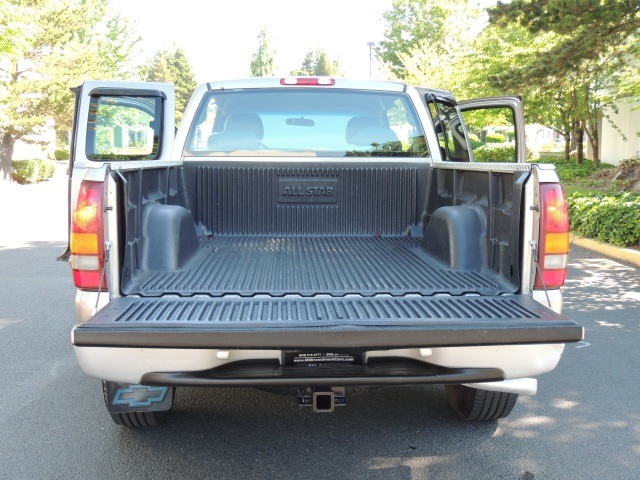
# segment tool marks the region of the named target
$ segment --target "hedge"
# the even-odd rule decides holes
[[[572,232],[581,236],[589,237],[615,245],[624,246],[640,243],[640,194],[628,192],[622,193],[592,193],[588,194],[576,192],[568,197],[568,206],[570,222]]]
[[[67,149],[56,149],[54,153],[54,156],[56,160],[60,161],[69,160],[70,158],[70,151]]]
[[[595,172],[603,169],[614,168],[614,165],[603,163],[600,164],[599,168],[595,168],[593,161],[585,160],[580,164],[574,160],[566,161],[562,159],[557,160],[544,158],[540,160],[540,163],[550,163],[556,165],[556,170],[561,181],[571,181],[579,179],[587,179]]]
[[[34,159],[32,160],[17,160],[12,162],[12,177],[17,183],[24,184],[37,183],[52,178],[55,171],[55,162],[47,160]]]
[[[485,138],[485,142],[488,143],[505,143],[506,139],[505,135],[498,133],[493,133],[491,134],[487,134]]]
[[[474,157],[476,162],[515,162],[515,144],[486,144],[473,150]],[[539,158],[539,154],[533,150],[527,149],[527,161],[535,161]]]

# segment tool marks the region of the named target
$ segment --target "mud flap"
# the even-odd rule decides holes
[[[174,387],[160,386],[150,386],[135,384],[129,384],[110,382],[105,382],[105,401],[108,411],[112,414],[138,412],[159,412],[168,411],[173,407],[174,393]]]

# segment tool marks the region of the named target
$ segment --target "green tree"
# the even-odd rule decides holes
[[[143,67],[142,75],[145,80],[151,82],[172,83],[173,79],[167,59],[169,52],[165,49],[156,51],[151,61],[151,64],[147,67]]]
[[[445,2],[436,0],[394,0],[391,9],[382,14],[386,23],[384,40],[380,42],[377,52],[378,56],[393,75],[405,81],[449,89],[459,88],[463,83],[465,63],[461,60],[470,51],[472,42],[484,23],[485,14],[483,8],[487,1],[450,0]]]
[[[330,76],[341,75],[338,59],[332,61],[325,52],[320,49],[314,51],[310,51],[306,54],[300,69],[294,70],[291,73],[292,76]]]
[[[0,19],[0,54],[3,58],[23,49],[28,42],[33,32],[33,28],[30,25],[29,21],[20,5],[15,5],[11,2],[7,0],[0,0],[0,12],[2,12]]]
[[[253,56],[250,66],[250,76],[255,77],[272,76],[274,73],[274,68],[275,50],[271,50],[269,39],[267,35],[267,29],[263,28],[258,36],[258,50]]]
[[[175,88],[176,116],[176,126],[180,123],[187,104],[197,86],[197,82],[191,65],[184,51],[180,48],[176,48],[172,51],[164,49],[156,51],[152,60],[151,65],[142,71],[142,76],[147,81],[154,82],[173,83]]]
[[[48,119],[54,119],[56,132],[66,132],[71,124],[73,95],[68,88],[90,78],[124,78],[132,72],[127,66],[127,58],[137,41],[127,20],[111,13],[107,0],[36,0],[29,2],[9,0],[3,6],[9,5],[13,17],[29,27],[25,33],[14,28],[10,41],[11,53],[3,55],[0,65],[0,95],[4,96],[0,104],[0,179],[7,180],[11,175],[11,165],[15,144],[19,139],[28,142],[43,129]]]
[[[581,69],[595,59],[607,56],[610,61],[621,60],[625,54],[625,48],[619,49],[630,36],[636,35],[640,28],[640,9],[637,1],[629,0],[514,0],[508,3],[498,2],[496,6],[489,10],[491,23],[501,26],[511,23],[518,23],[534,34],[552,32],[560,36],[560,40],[522,68],[526,72],[536,71],[539,77],[558,76]]]
[[[197,82],[191,65],[184,51],[180,48],[176,48],[168,57],[168,63],[175,85],[176,107],[176,126],[180,123],[185,109],[194,91],[197,86]]]
[[[594,164],[599,165],[599,120],[606,108],[611,106],[624,81],[620,73],[628,63],[638,61],[637,45],[640,38],[640,10],[636,1],[604,0],[597,2],[586,0],[515,0],[509,3],[499,2],[490,12],[490,22],[501,27],[517,24],[527,29],[531,34],[542,35],[553,34],[555,40],[522,62],[515,63],[491,79],[494,85],[504,88],[512,88],[518,86],[555,85],[564,92],[560,96],[567,99],[566,105],[578,151],[578,162],[584,158],[582,139],[585,132],[594,152]]]
[[[512,23],[503,27],[488,25],[475,39],[471,54],[467,55],[464,63],[469,66],[462,90],[465,96],[474,97],[515,94],[522,96],[526,105],[525,112],[527,123],[538,123],[552,129],[565,138],[565,155],[568,160],[573,129],[571,110],[571,99],[566,90],[566,84],[559,82],[545,82],[543,80],[529,84],[503,84],[497,80],[503,72],[515,65],[526,63],[536,56],[538,51],[548,47],[557,41],[555,33],[535,34],[518,24]]]

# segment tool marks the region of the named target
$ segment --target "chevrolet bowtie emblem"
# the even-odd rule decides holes
[[[139,385],[131,385],[127,388],[118,389],[113,401],[113,405],[126,405],[130,407],[149,407],[154,403],[158,403],[163,401],[167,393],[168,387],[158,387]]]

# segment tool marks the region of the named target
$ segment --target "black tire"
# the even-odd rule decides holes
[[[115,424],[122,426],[133,427],[148,427],[159,426],[165,423],[169,416],[170,410],[165,411],[143,412],[109,413]],[[102,381],[103,391],[103,397],[107,407],[108,405],[106,381]],[[174,395],[175,397],[175,387],[171,387]]]
[[[479,421],[495,420],[506,417],[510,414],[516,403],[518,396],[517,394],[477,389],[461,385],[446,385],[445,388],[449,403],[458,416],[464,420]]]

